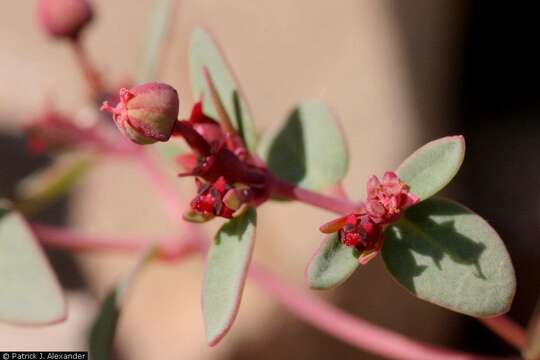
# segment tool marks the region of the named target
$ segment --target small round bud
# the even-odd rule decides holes
[[[129,90],[124,88],[120,90],[120,102],[113,108],[106,102],[102,105],[101,110],[111,112],[114,120],[120,131],[132,141],[141,145],[154,143],[157,141],[166,141],[170,138],[177,120],[179,109],[179,100],[177,92],[174,88],[166,84],[154,82],[137,86]]]
[[[52,36],[62,38],[76,38],[80,32],[93,18],[93,10],[88,0],[39,0],[38,9],[38,13],[39,19],[44,29]]]

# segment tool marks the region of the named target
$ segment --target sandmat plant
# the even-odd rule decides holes
[[[328,106],[312,100],[298,104],[277,131],[260,135],[237,81],[213,37],[202,27],[192,29],[189,56],[193,95],[197,100],[188,119],[177,119],[181,102],[174,87],[155,80],[174,19],[174,0],[157,0],[144,50],[143,63],[134,83],[115,90],[86,55],[81,37],[93,18],[93,6],[85,0],[40,0],[38,14],[44,30],[71,46],[89,87],[89,94],[96,105],[90,121],[60,113],[50,106],[24,130],[31,152],[53,156],[53,164],[20,181],[16,198],[0,202],[0,320],[15,324],[45,325],[63,321],[67,315],[63,292],[41,249],[41,245],[79,251],[118,251],[138,254],[134,267],[107,296],[90,334],[89,345],[93,359],[110,359],[116,327],[127,292],[141,271],[153,261],[178,262],[191,255],[201,255],[206,262],[202,299],[202,312],[209,346],[218,344],[231,328],[240,306],[244,284],[248,277],[295,315],[323,331],[361,349],[394,359],[479,359],[484,357],[421,343],[354,317],[318,298],[313,290],[292,288],[270,270],[251,262],[257,226],[257,209],[270,201],[297,201],[335,213],[326,224],[312,224],[321,231],[321,243],[305,270],[306,284],[312,289],[323,290],[338,286],[380,254],[390,275],[413,296],[478,319],[530,359],[540,356],[538,321],[532,321],[528,340],[524,330],[503,315],[510,308],[516,288],[514,270],[503,241],[489,223],[464,205],[437,195],[458,172],[465,156],[465,138],[451,135],[428,143],[406,158],[398,168],[368,179],[365,200],[348,199],[341,184],[348,171],[348,152],[345,137]],[[27,221],[26,216],[43,209],[65,193],[100,160],[112,156],[133,160],[144,168],[172,219],[182,224],[182,231],[164,239],[132,239],[119,241],[82,234],[68,229]],[[180,174],[176,181],[195,181],[196,191],[181,197],[155,161],[159,157]],[[224,223],[212,239],[206,238],[202,223],[219,220]]]

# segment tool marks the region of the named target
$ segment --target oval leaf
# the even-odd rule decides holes
[[[275,175],[285,181],[313,190],[327,189],[339,183],[345,176],[348,170],[348,154],[346,142],[336,120],[328,108],[322,102],[310,101],[301,104],[294,109],[283,126],[269,140],[265,142],[261,150],[261,156]]]
[[[224,224],[218,232],[209,250],[203,289],[202,304],[208,343],[212,346],[218,343],[230,328],[237,314],[252,253],[255,235],[256,219],[256,209],[248,208],[244,213]]]
[[[399,222],[389,227],[385,232],[385,240],[382,252],[383,259],[388,269],[398,282],[417,297],[455,311],[477,317],[492,317],[506,312],[510,307],[516,287],[513,265],[504,245],[498,234],[484,219],[463,206],[442,198],[432,198],[410,208]]]
[[[325,239],[320,247],[311,260],[306,270],[306,278],[310,287],[314,289],[328,289],[339,285],[348,279],[359,266],[358,255],[358,251],[354,248],[345,246],[339,239],[338,232]]]
[[[113,345],[121,309],[127,293],[133,285],[133,283],[140,273],[143,268],[153,259],[157,249],[155,246],[151,246],[147,251],[145,251],[126,275],[109,293],[106,297],[101,306],[99,314],[93,324],[90,332],[89,347],[90,354],[92,359],[103,360],[113,359]]]
[[[60,285],[35,237],[24,220],[17,212],[8,210],[0,205],[0,321],[26,325],[39,325],[55,323],[65,320],[66,316],[66,303]]]
[[[239,87],[234,77],[218,47],[207,32],[200,28],[195,28],[192,34],[190,49],[190,69],[193,94],[196,99],[200,99],[202,96],[204,112],[215,119],[219,119],[218,112],[212,99],[212,95],[209,88],[207,80],[204,74],[204,68],[208,69],[209,74],[217,90],[217,92],[228,116],[232,121],[234,126],[250,151],[254,153],[256,145],[256,131],[246,103],[242,97]]]
[[[396,172],[403,181],[409,185],[412,193],[424,200],[434,195],[446,186],[457,173],[463,161],[465,152],[465,142],[463,136],[449,136],[428,143],[417,150],[404,161],[399,167]]]
[[[156,0],[153,11],[150,15],[149,24],[142,54],[142,63],[138,72],[137,83],[143,83],[155,80],[157,70],[163,55],[162,48],[170,29],[173,25],[174,4],[174,0]]]

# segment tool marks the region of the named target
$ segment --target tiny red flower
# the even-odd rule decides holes
[[[52,36],[63,38],[77,38],[81,31],[93,18],[93,10],[89,1],[85,0],[40,0],[38,4],[38,17],[44,29]]]
[[[406,209],[418,203],[421,199],[409,192],[409,188],[394,172],[386,172],[382,182],[375,176],[370,177],[367,186],[368,197],[366,203],[353,213],[346,215],[322,225],[319,229],[324,233],[339,233],[340,241],[347,246],[356,248],[360,253],[359,262],[364,265],[377,255],[382,247],[384,236],[384,226],[398,220]]]
[[[174,130],[174,135],[182,137],[194,152],[179,156],[177,162],[186,170],[179,176],[193,176],[197,178],[199,191],[197,197],[191,202],[192,208],[185,218],[196,221],[207,220],[215,216],[230,218],[241,205],[247,202],[259,204],[268,199],[270,190],[270,182],[267,171],[254,160],[246,149],[242,139],[233,131],[227,131],[221,124],[205,114],[202,107],[202,102],[198,102],[194,106],[189,119],[176,122]],[[223,189],[227,190],[224,194]]]
[[[153,82],[137,86],[129,90],[125,88],[120,89],[120,100],[114,108],[106,101],[102,105],[101,110],[113,113],[113,119],[119,130],[132,141],[141,145],[150,144],[160,141],[167,141],[171,135],[178,117],[179,107],[179,100],[177,91],[169,85],[161,83]]]
[[[200,222],[209,220],[217,216],[227,218],[232,218],[234,213],[244,204],[250,200],[251,194],[249,188],[240,186],[234,186],[226,182],[225,177],[219,177],[215,183],[206,183],[196,178],[196,182],[198,190],[197,195],[191,202],[191,208],[184,216],[185,220]]]

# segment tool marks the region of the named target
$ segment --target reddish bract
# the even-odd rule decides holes
[[[246,149],[242,140],[237,134],[227,130],[219,123],[203,113],[202,103],[198,102],[194,106],[190,118],[176,123],[173,134],[183,138],[194,152],[178,156],[178,162],[186,170],[179,176],[194,176],[205,181],[205,186],[198,184],[199,193],[192,203],[190,215],[184,218],[197,221],[201,220],[192,216],[195,212],[206,219],[210,213],[214,216],[231,217],[234,211],[230,212],[227,208],[235,210],[245,202],[262,203],[269,197],[270,183],[267,170],[257,164]],[[228,193],[221,193],[219,189],[224,187],[224,183]],[[220,201],[235,205],[222,207]],[[218,195],[221,194],[222,200]]]
[[[383,226],[398,221],[406,209],[418,203],[421,199],[409,192],[409,188],[394,172],[386,172],[382,182],[375,176],[370,177],[367,184],[368,197],[366,202],[355,212],[329,222],[319,228],[324,233],[332,233],[339,232],[341,242],[347,246],[356,248],[360,253],[359,260],[361,264],[365,264],[379,253],[384,239],[383,232]]]

